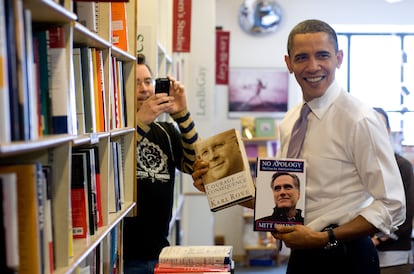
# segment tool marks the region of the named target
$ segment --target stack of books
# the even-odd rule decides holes
[[[233,247],[228,245],[212,246],[208,245],[206,246],[170,246],[163,248],[159,257],[159,261],[154,270],[154,274],[165,273],[174,274],[197,273],[216,273],[214,274],[234,273],[234,262],[232,258],[232,253]]]

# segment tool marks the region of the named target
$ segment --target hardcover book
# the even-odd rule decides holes
[[[72,224],[73,238],[85,238],[90,235],[89,226],[90,221],[89,218],[88,192],[87,175],[88,177],[87,168],[87,155],[84,153],[72,153],[72,179],[71,186]]]
[[[305,208],[306,165],[305,159],[279,159],[268,157],[258,157],[257,162],[256,193],[254,216],[254,231],[274,231],[276,225],[287,225],[285,226],[300,224],[304,224]]]
[[[157,266],[159,268],[188,268],[192,267],[195,269],[198,267],[215,267],[219,268],[228,267],[230,270],[232,263],[232,256],[233,246],[227,245],[195,245],[193,246],[168,246],[163,248],[159,256],[159,262]]]
[[[209,171],[203,176],[203,180],[207,197],[211,211],[215,212],[251,199],[255,197],[255,186],[251,175],[250,168],[243,141],[242,141],[240,132],[234,129],[231,129],[194,143],[197,156],[209,163]]]

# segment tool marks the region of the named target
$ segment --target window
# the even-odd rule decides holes
[[[337,79],[340,85],[347,88],[350,93],[362,101],[373,107],[380,107],[387,111],[389,115],[392,131],[401,137],[403,145],[414,145],[414,33],[344,33],[338,33],[338,40],[339,46],[344,52],[344,58],[342,66],[337,72]]]

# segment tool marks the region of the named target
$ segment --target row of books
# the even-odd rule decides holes
[[[69,223],[60,207],[64,201],[58,201],[57,194],[59,186],[55,183],[53,173],[58,171],[52,170],[51,166],[39,162],[27,164],[4,165],[0,166],[0,182],[1,212],[0,225],[1,239],[0,267],[1,273],[13,273],[18,269],[20,273],[53,273],[58,261],[67,261],[71,255],[72,240],[84,239],[96,234],[98,230],[104,225],[103,215],[102,184],[100,174],[100,158],[98,146],[88,148],[77,148],[72,151],[71,182],[70,193],[65,194],[71,197],[68,202],[71,208],[69,218]],[[109,186],[108,208],[109,212],[118,212],[121,208],[123,201],[124,191],[122,146],[119,142],[113,141],[111,155],[114,173],[114,178],[109,178],[109,182],[114,182],[114,186]],[[66,223],[68,230],[62,231]],[[69,248],[69,254],[64,250]]]
[[[126,5],[120,1],[109,1],[111,8],[111,31],[112,29],[111,40],[112,44],[125,51],[128,51],[128,33],[127,22]],[[100,7],[99,2],[103,1],[74,1],[74,6],[73,8],[78,17],[78,22],[85,26],[91,31],[95,33],[99,33],[100,21]]]
[[[1,226],[1,267],[2,273],[53,273],[56,251],[53,244],[53,236],[52,191],[51,172],[50,167],[39,163],[25,164],[4,166],[0,166],[0,179],[2,204],[2,218],[0,218]]]
[[[159,256],[159,261],[154,270],[154,274],[167,273],[171,274],[200,273],[214,273],[218,274],[223,273],[234,273],[234,262],[232,257],[233,247],[229,245],[220,245],[212,246],[208,245],[198,246],[181,246],[168,246],[163,248]]]
[[[99,150],[97,146],[87,148],[83,148],[75,149],[72,154],[72,171],[71,194],[72,232],[74,239],[85,238],[94,235],[97,230],[104,225],[103,220],[103,213],[100,168],[100,161]],[[109,213],[115,213],[120,210],[124,201],[124,189],[122,145],[115,141],[111,143],[111,152],[113,176],[109,187],[108,208]]]
[[[56,25],[32,24],[32,15],[30,10],[24,8],[23,0],[0,0],[0,60],[0,96],[0,143],[8,143],[12,141],[22,141],[35,140],[44,135],[65,133],[74,135],[108,130],[125,126],[125,105],[122,62],[111,56],[109,63],[105,59],[108,55],[108,48],[105,52],[94,48],[82,47],[73,49],[73,58],[67,58],[72,46],[69,42],[70,32],[70,25]],[[114,29],[113,36],[117,38],[107,42],[127,50],[126,14],[125,3],[113,3],[112,21],[115,26],[121,26]],[[110,75],[109,83],[104,82],[104,63],[108,63]],[[123,38],[119,38],[118,28]],[[95,2],[93,6],[100,7]]]
[[[111,129],[126,127],[126,114],[125,93],[123,81],[123,73],[122,62],[113,57],[110,58],[111,62],[110,89],[110,98],[107,98],[107,91],[108,83],[105,83],[104,70],[104,54],[103,50],[87,47],[75,47],[73,50],[73,56],[75,83],[76,103],[77,126],[78,134],[101,132],[107,131]],[[109,118],[106,112],[109,110]]]

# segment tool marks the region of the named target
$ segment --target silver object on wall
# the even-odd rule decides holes
[[[240,27],[246,32],[253,35],[263,35],[273,33],[278,27],[281,22],[282,16],[282,12],[280,7],[275,1],[271,0],[243,0],[243,3],[241,4],[238,16],[239,22]]]

